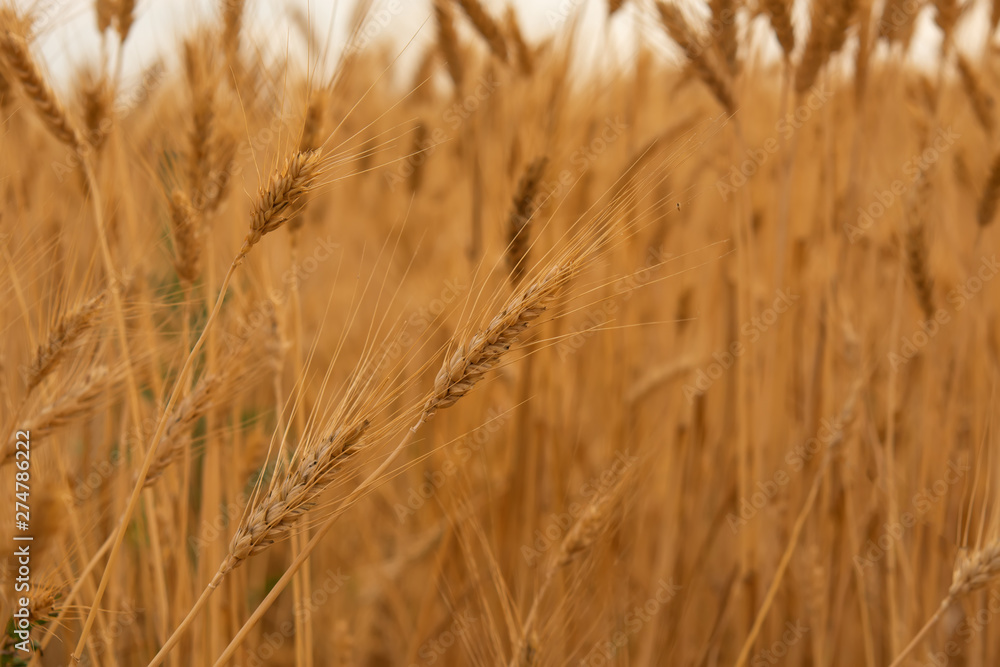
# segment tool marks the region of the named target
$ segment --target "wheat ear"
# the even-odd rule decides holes
[[[494,18],[488,13],[479,0],[456,0],[462,8],[472,24],[487,43],[495,56],[504,62],[508,62],[508,48],[503,34]]]
[[[45,342],[41,344],[28,368],[27,379],[27,392],[31,391],[55,370],[65,355],[66,351],[82,338],[85,333],[93,328],[97,321],[101,309],[106,301],[106,294],[102,292],[79,305],[70,312],[60,317],[56,325],[46,338]]]
[[[434,11],[437,28],[437,41],[438,47],[445,62],[456,91],[461,91],[464,77],[461,48],[454,22],[454,14],[449,0],[434,0]]]
[[[673,4],[669,4],[661,0],[657,0],[656,4],[662,24],[670,37],[674,41],[681,47],[697,74],[727,112],[732,113],[735,109],[735,102],[728,78],[717,63],[705,49],[701,48],[697,37],[679,9]]]
[[[984,187],[979,203],[977,216],[979,227],[985,227],[992,223],[996,211],[998,199],[1000,199],[1000,152],[998,152],[991,165],[988,177]]]
[[[81,135],[69,117],[66,109],[49,86],[38,67],[23,36],[15,33],[8,25],[3,25],[15,19],[8,14],[0,24],[0,52],[9,66],[9,70],[18,81],[34,107],[38,116],[57,139],[76,152],[82,147]]]
[[[526,261],[530,244],[527,226],[536,209],[538,192],[548,160],[543,156],[530,163],[521,176],[513,202],[512,210],[508,219],[507,228],[508,245],[506,255],[511,283],[515,286],[524,275]]]

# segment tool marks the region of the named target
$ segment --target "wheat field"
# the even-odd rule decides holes
[[[1000,478],[996,453],[1000,337],[996,211],[1000,188],[996,93],[1000,88],[999,3],[910,0],[628,0],[561,3],[541,38],[502,0],[422,0],[412,26],[400,0],[358,1],[342,45],[310,14],[290,7],[280,49],[264,44],[258,2],[220,0],[149,67],[134,68],[137,27],[154,1],[102,0],[74,5],[100,37],[100,52],[84,62],[48,63],[41,50],[63,8],[43,1],[0,5],[0,425],[4,434],[0,494],[0,615],[5,620],[0,665],[393,665],[986,666],[1000,663]],[[584,26],[583,14],[598,4],[606,35],[628,36],[617,50]]]

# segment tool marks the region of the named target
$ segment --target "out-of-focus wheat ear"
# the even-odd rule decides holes
[[[503,34],[494,18],[489,14],[479,0],[456,0],[470,20],[475,28],[487,43],[492,53],[503,62],[509,62],[509,58],[507,44]]]
[[[511,212],[508,219],[507,230],[508,243],[506,255],[511,284],[516,286],[521,280],[525,272],[528,252],[530,245],[530,234],[528,230],[528,224],[537,207],[538,190],[543,178],[548,159],[543,156],[532,161],[524,171],[519,181]]]
[[[941,52],[946,53],[953,45],[954,30],[961,13],[961,9],[958,4],[957,0],[931,0],[935,9],[934,20],[941,31],[943,36],[941,47]]]
[[[0,11],[0,53],[8,66],[8,71],[20,84],[26,96],[31,102],[38,116],[57,139],[76,152],[82,147],[81,135],[70,118],[64,106],[58,99],[43,76],[32,55],[26,40],[21,34],[14,32],[17,26],[24,24],[9,10]]]
[[[114,104],[114,91],[107,77],[88,68],[78,75],[80,85],[78,97],[86,132],[85,141],[97,151],[101,150],[105,144],[110,130],[112,109]]]
[[[116,27],[122,44],[127,40],[134,22],[134,16],[136,0],[116,0],[118,12],[117,13],[117,23]]]
[[[107,294],[102,292],[79,305],[71,311],[60,317],[56,325],[39,347],[32,361],[29,365],[26,380],[28,393],[32,390],[56,369],[69,350],[82,339],[85,333],[91,330],[98,321],[100,312],[107,300]]]
[[[91,415],[100,399],[108,390],[110,374],[105,366],[95,366],[61,393],[57,399],[28,416],[21,429],[30,431],[33,442],[38,443],[44,442],[46,437],[56,430],[76,420],[85,419]],[[3,455],[0,459],[0,465],[4,465],[14,460],[16,445],[14,434],[10,434],[3,447]]]
[[[764,0],[763,7],[768,17],[773,30],[782,50],[785,60],[789,62],[795,47],[795,35],[791,20],[789,6],[789,0]]]
[[[998,152],[992,161],[988,177],[983,189],[978,208],[978,223],[980,227],[985,227],[992,223],[996,211],[998,199],[1000,199],[1000,152]]]
[[[883,7],[880,19],[878,23],[878,38],[884,40],[890,44],[899,43],[904,46],[904,50],[908,49],[916,24],[916,17],[920,12],[915,10],[908,0],[888,0]],[[923,9],[922,4],[916,7],[916,10]]]
[[[988,41],[992,41],[992,37],[995,35],[997,28],[1000,23],[1000,0],[991,0],[991,11],[990,16]]]
[[[7,80],[2,71],[0,71],[0,110],[6,107],[10,100],[11,90],[10,82]]]
[[[233,264],[238,265],[261,239],[265,235],[280,228],[296,210],[304,195],[308,193],[319,173],[321,162],[321,150],[299,151],[287,160],[283,168],[272,175],[269,184],[260,188],[259,194],[251,209],[250,222],[250,229]]]
[[[211,407],[224,380],[224,374],[216,373],[203,376],[188,396],[180,402],[172,412],[163,435],[156,445],[157,454],[148,471],[144,486],[148,487],[154,485],[167,469],[180,457],[192,429]]]
[[[445,61],[449,74],[457,92],[462,89],[464,74],[463,62],[460,44],[454,22],[454,14],[449,0],[434,0],[434,10],[437,27],[437,41],[438,47]]]
[[[266,549],[293,529],[299,518],[313,507],[319,495],[333,480],[341,465],[361,446],[363,437],[371,422],[363,418],[346,427],[340,428],[292,462],[284,475],[272,485],[270,489],[255,502],[252,510],[245,515],[231,540],[229,552],[218,573],[224,576],[252,556]]]
[[[620,11],[625,4],[627,0],[608,0],[608,16],[609,18],[613,16],[619,11]]]
[[[518,21],[516,12],[513,5],[508,5],[505,16],[506,27],[515,51],[519,68],[522,74],[530,77],[534,70],[534,58],[532,50],[525,40]]]
[[[321,90],[312,94],[308,103],[303,123],[303,128],[299,143],[299,151],[312,151],[320,148],[322,143],[321,138],[324,127],[324,121],[328,104],[328,96],[325,91]]]
[[[436,377],[433,390],[424,407],[424,415],[429,418],[438,410],[452,406],[474,387],[499,361],[517,339],[551,304],[559,291],[575,273],[580,257],[570,256],[557,263],[514,295],[486,327],[468,338],[456,341],[453,354],[445,360]]]
[[[189,135],[188,176],[191,192],[201,192],[208,182],[212,164],[212,153],[215,124],[215,98],[216,86],[208,72],[211,66],[203,46],[196,37],[186,41],[183,46],[186,78],[191,99],[192,126]],[[195,196],[196,203],[201,204]]]
[[[925,174],[918,182],[916,189],[908,204],[905,238],[905,247],[908,267],[918,301],[927,319],[933,318],[935,311],[933,292],[933,280],[930,272],[926,237],[925,212],[930,203],[930,182]]]
[[[622,501],[625,492],[634,476],[634,466],[627,466],[625,470],[609,483],[603,484],[583,512],[575,521],[560,543],[558,550],[547,566],[542,581],[519,632],[518,645],[507,667],[529,667],[535,664],[539,643],[535,628],[543,600],[552,583],[557,572],[585,554],[610,527],[614,511]]]
[[[118,0],[95,0],[94,4],[97,27],[99,32],[103,35],[112,25],[117,16],[118,10]]]
[[[699,77],[727,112],[731,113],[735,112],[735,102],[728,79],[721,68],[711,56],[711,52],[700,47],[698,38],[679,9],[673,4],[658,0],[656,4],[662,23],[670,38],[680,46]]]
[[[422,158],[415,162],[408,180],[408,185],[411,192],[417,192],[422,185],[427,161],[427,157],[424,153],[430,145],[429,138],[429,134],[426,124],[422,121],[418,121],[415,127],[411,152],[414,157],[419,156]]]
[[[188,196],[183,190],[176,188],[173,192],[170,199],[170,217],[175,249],[174,265],[179,279],[188,286],[196,281],[200,273],[201,246],[202,238],[201,221]]]
[[[805,94],[814,84],[822,68],[833,54],[839,51],[845,40],[851,19],[856,9],[857,0],[820,0],[812,5],[810,33],[802,57],[795,74],[795,90],[798,95]]]
[[[979,123],[988,135],[992,135],[994,126],[993,109],[994,102],[992,98],[986,91],[975,69],[963,54],[957,53],[957,66],[965,93],[969,98],[974,112]]]
[[[716,36],[715,43],[723,57],[729,76],[734,77],[739,73],[739,57],[738,50],[739,42],[736,27],[736,12],[737,6],[734,0],[710,0],[711,20],[713,32]]]
[[[240,38],[240,34],[243,21],[244,7],[245,3],[244,0],[223,0],[223,44],[225,52],[229,58],[235,58],[239,51]]]

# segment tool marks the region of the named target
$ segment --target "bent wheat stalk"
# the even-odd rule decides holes
[[[158,443],[163,436],[170,415],[186,382],[194,361],[207,339],[207,334],[217,318],[230,283],[236,270],[254,246],[268,233],[280,228],[302,198],[312,187],[321,170],[320,151],[298,152],[288,159],[283,169],[273,175],[267,187],[262,186],[251,211],[250,229],[241,248],[229,268],[222,282],[216,302],[195,344],[188,355],[175,381],[166,405],[163,410],[151,443]],[[155,459],[157,448],[150,446],[146,451],[131,494],[116,532],[102,577],[73,655],[73,660],[80,661],[86,641],[107,586],[130,519],[136,507],[150,469]]]
[[[423,403],[416,420],[396,446],[374,471],[345,498],[319,528],[233,639],[215,664],[221,665],[228,661],[256,624],[290,582],[295,574],[342,514],[375,486],[382,482],[389,467],[410,444],[422,426],[439,410],[452,406],[472,389],[497,364],[527,327],[553,302],[560,290],[580,269],[586,254],[583,244],[573,244],[568,251],[552,263],[551,267],[509,300],[484,328],[458,342],[453,353],[446,359],[438,373],[431,393]],[[203,607],[224,577],[231,560],[228,556],[219,571],[212,579],[188,614],[154,658],[149,667],[161,664]]]

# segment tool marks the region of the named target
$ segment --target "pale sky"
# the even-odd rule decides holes
[[[606,0],[512,0],[519,13],[522,29],[532,42],[565,26],[566,21],[579,12],[586,40],[580,40],[583,53],[597,58],[620,57],[608,54],[627,52],[637,32],[648,34],[659,27],[638,25],[643,14],[635,5],[648,4],[645,0],[630,0],[626,5],[627,16],[616,16],[609,31],[605,20]],[[17,0],[16,5],[32,7],[40,18],[38,46],[55,78],[71,76],[74,64],[99,58],[100,39],[96,29],[92,0]],[[137,21],[126,44],[124,65],[126,76],[140,72],[157,60],[161,54],[176,54],[179,39],[201,20],[218,12],[221,0],[138,0]],[[254,42],[279,50],[301,48],[302,40],[290,17],[294,7],[307,12],[318,36],[332,35],[334,44],[342,48],[354,0],[247,0],[248,14],[244,22],[254,33]],[[434,29],[429,0],[375,0],[375,12],[388,19],[384,28],[372,26],[376,42],[389,41],[399,49],[415,36],[415,43],[408,51],[418,54],[422,44],[433,39]],[[919,61],[937,52],[939,37],[928,12],[923,12],[913,54]],[[981,49],[984,30],[970,30],[959,42],[964,50]],[[982,27],[988,15],[985,3],[980,0],[966,24]],[[483,0],[496,16],[501,17],[506,0]],[[795,17],[797,25],[806,19],[807,5],[800,0]],[[761,19],[752,26],[756,32],[768,29]],[[605,44],[608,39],[620,48],[608,49]],[[668,41],[657,35],[666,53]]]

